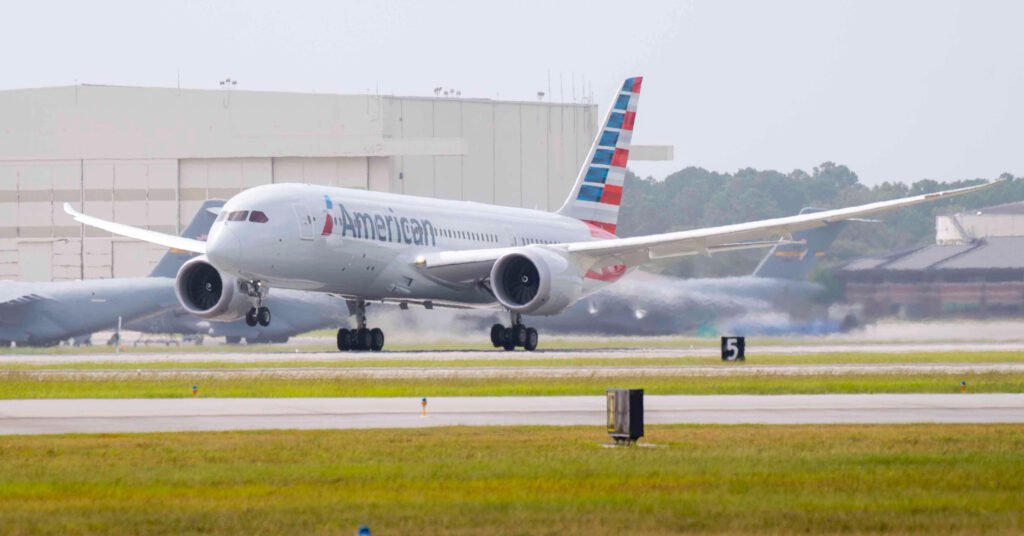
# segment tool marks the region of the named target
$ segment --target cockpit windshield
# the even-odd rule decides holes
[[[269,221],[267,217],[264,212],[260,211],[252,211],[249,217],[249,222],[261,223],[265,223]]]
[[[249,213],[248,211],[232,211],[228,217],[228,221],[245,221]]]

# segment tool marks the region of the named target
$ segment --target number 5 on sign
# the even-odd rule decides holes
[[[721,357],[722,361],[745,361],[745,337],[721,337]]]

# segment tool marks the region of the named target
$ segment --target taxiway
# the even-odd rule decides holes
[[[270,429],[323,429],[412,428],[438,426],[553,425],[591,425],[599,428],[605,424],[605,397],[601,396],[538,397],[446,397],[429,399],[426,417],[421,414],[420,398],[145,399],[0,400],[0,434],[39,434],[207,431]],[[645,419],[648,425],[692,423],[703,424],[820,424],[843,423],[1024,423],[1024,394],[878,394],[874,395],[764,395],[648,396],[645,400]]]

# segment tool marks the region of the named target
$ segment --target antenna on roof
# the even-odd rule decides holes
[[[550,102],[551,97],[552,93],[551,72],[549,68],[547,71],[547,93],[548,101]]]

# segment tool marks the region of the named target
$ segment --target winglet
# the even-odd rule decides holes
[[[108,221],[86,215],[74,209],[70,203],[64,203],[63,210],[76,221],[84,225],[100,229],[117,235],[135,239],[171,248],[203,254],[207,248],[205,242],[188,238],[176,236]]]

